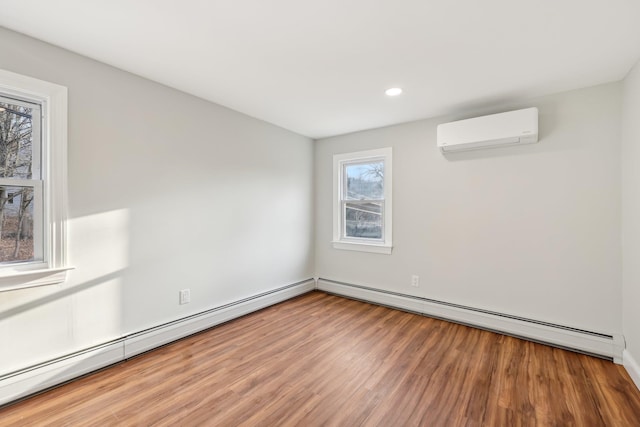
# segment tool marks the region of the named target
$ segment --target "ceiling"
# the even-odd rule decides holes
[[[578,88],[622,79],[640,56],[640,0],[285,0],[90,0],[0,0],[0,26],[15,30],[313,138],[319,138],[445,114],[455,113],[480,106]],[[402,87],[404,92],[400,97],[388,98],[383,91],[392,86]]]

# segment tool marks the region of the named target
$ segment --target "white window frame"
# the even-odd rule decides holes
[[[385,254],[391,254],[393,246],[392,241],[392,147],[386,148],[333,155],[333,239],[332,244],[335,249],[349,250]],[[383,239],[351,238],[345,237],[343,232],[345,225],[345,212],[343,206],[345,166],[349,164],[372,162],[383,159],[385,165],[384,178],[384,196],[382,221]]]
[[[44,218],[43,231],[43,262],[27,262],[4,265],[0,267],[0,292],[10,290],[60,283],[66,279],[66,272],[72,268],[67,266],[66,251],[67,165],[67,88],[62,86],[0,69],[0,93],[40,105],[42,117],[41,125],[41,170],[43,185],[43,214]]]

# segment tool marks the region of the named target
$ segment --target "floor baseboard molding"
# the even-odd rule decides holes
[[[313,279],[301,282],[261,294],[176,321],[127,336],[124,341],[124,357],[128,358],[198,332],[231,320],[311,291],[316,287]]]
[[[284,301],[314,290],[316,285],[314,279],[306,280],[263,293],[172,322],[122,337],[113,341],[8,374],[0,377],[0,406],[64,383],[81,376],[127,359],[139,354],[258,310]]]
[[[124,360],[124,348],[122,340],[117,341],[82,351],[38,365],[32,368],[23,370],[0,379],[0,406],[27,396],[69,381],[73,379]]]
[[[624,347],[624,340],[622,335],[609,335],[581,330],[534,320],[524,319],[493,312],[428,299],[360,286],[352,284],[319,278],[317,282],[317,289],[334,294],[417,313],[505,334],[570,350],[610,359],[621,365]]]
[[[640,365],[633,357],[629,351],[625,349],[623,353],[623,365],[633,381],[637,388],[640,390]]]

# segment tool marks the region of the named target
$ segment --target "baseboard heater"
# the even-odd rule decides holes
[[[0,406],[64,383],[76,378],[130,358],[134,356],[223,323],[261,309],[314,290],[316,280],[309,279],[259,294],[174,321],[130,334],[103,344],[79,351],[33,366],[0,376]]]
[[[467,306],[367,287],[328,279],[320,278],[317,283],[317,289],[325,292],[399,309],[492,331],[577,352],[612,360],[617,364],[621,364],[624,347],[624,340],[622,335],[599,333],[541,321],[476,308]]]

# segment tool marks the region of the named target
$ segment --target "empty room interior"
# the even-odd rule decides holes
[[[542,2],[528,1],[256,1],[0,1],[0,338],[0,425],[466,425],[529,425],[640,426],[640,2],[626,0]]]

